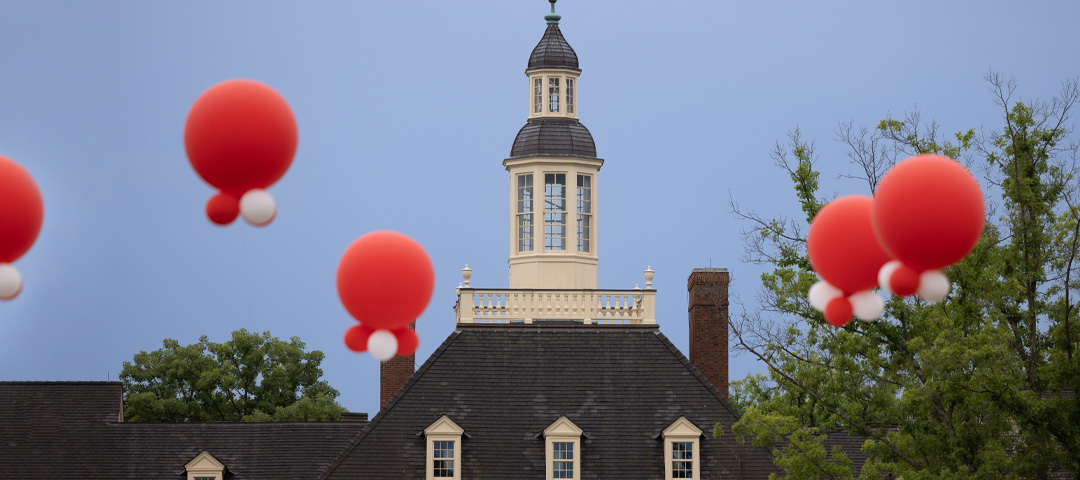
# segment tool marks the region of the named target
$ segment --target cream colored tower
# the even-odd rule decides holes
[[[598,172],[605,161],[597,157],[592,135],[578,120],[578,77],[581,72],[576,54],[563,37],[558,25],[560,18],[554,11],[555,0],[551,0],[552,12],[545,17],[548,25],[543,37],[532,52],[526,72],[528,79],[528,120],[515,139],[510,156],[502,162],[510,175],[509,203],[510,207],[509,254],[510,289],[597,289],[597,208]]]

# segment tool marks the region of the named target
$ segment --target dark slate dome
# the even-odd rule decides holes
[[[512,147],[510,158],[537,155],[596,157],[595,145],[591,134],[585,126],[575,119],[533,119],[520,129]]]
[[[557,22],[553,23],[549,22],[548,26],[542,38],[530,55],[527,71],[543,68],[560,68],[576,70],[580,71],[577,55],[562,35]]]

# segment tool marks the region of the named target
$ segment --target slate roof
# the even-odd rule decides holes
[[[315,479],[322,470],[364,426],[367,422],[181,423],[120,423],[122,388],[120,382],[0,382],[0,476],[27,480],[76,478],[81,479],[184,479],[184,465],[204,450],[226,465],[226,480]]]
[[[536,69],[547,68],[560,68],[580,71],[577,54],[564,38],[557,23],[549,23],[543,36],[531,53],[526,72]]]
[[[712,438],[713,426],[717,423],[730,427],[738,415],[727,401],[655,326],[534,325],[485,325],[459,326],[352,442],[321,479],[362,479],[424,478],[426,446],[422,431],[444,414],[463,428],[461,478],[479,479],[542,478],[545,470],[543,430],[564,415],[584,431],[581,447],[581,478],[655,479],[664,477],[664,453],[661,432],[683,415],[705,433],[701,438],[701,478],[760,479],[776,471],[770,450],[737,443],[731,434]]]
[[[519,131],[514,141],[509,158],[539,155],[566,156],[576,156],[596,158],[596,151],[594,141],[588,129],[576,119],[531,119]]]

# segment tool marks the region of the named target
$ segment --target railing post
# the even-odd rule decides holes
[[[535,297],[535,291],[527,291],[523,292],[524,302],[524,323],[529,324],[533,323],[533,308]]]
[[[474,323],[475,313],[474,297],[472,288],[458,288],[458,297],[456,317],[458,323]]]
[[[642,298],[643,324],[656,324],[655,311],[655,296],[656,290],[652,289],[643,291]]]

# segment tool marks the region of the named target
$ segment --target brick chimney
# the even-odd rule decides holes
[[[726,268],[699,268],[693,270],[688,279],[688,305],[690,348],[689,360],[724,396],[728,396],[728,359],[728,289],[730,278]]]
[[[415,354],[404,356],[398,355],[387,361],[380,363],[380,403],[383,408],[394,394],[405,384],[415,371]],[[415,322],[409,326],[415,329]]]

